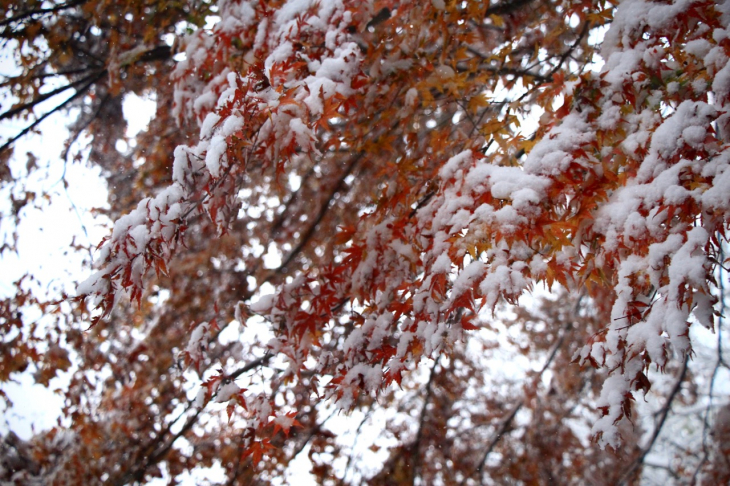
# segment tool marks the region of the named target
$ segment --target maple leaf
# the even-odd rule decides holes
[[[302,427],[301,423],[296,420],[297,412],[293,411],[287,413],[283,415],[277,415],[271,422],[274,428],[273,432],[274,436],[277,432],[282,431],[288,438],[289,432],[292,427]]]
[[[13,65],[2,83],[7,139],[0,148],[3,235],[29,226],[32,204],[54,205],[53,191],[38,191],[40,144],[29,138],[27,160],[10,153],[22,138],[47,134],[41,123],[55,113],[67,115],[68,137],[59,167],[75,159],[94,169],[110,192],[102,214],[114,223],[94,254],[94,270],[72,298],[48,312],[41,282],[28,280],[9,286],[15,297],[0,299],[0,379],[10,381],[31,373],[42,386],[53,386],[59,370],[75,370],[62,388],[64,433],[84,440],[60,440],[60,426],[21,442],[8,435],[0,444],[14,453],[0,461],[0,481],[53,482],[50,473],[74,484],[143,482],[164,472],[172,483],[197,466],[220,464],[228,482],[266,482],[290,472],[297,436],[306,437],[311,469],[318,482],[347,481],[363,469],[346,438],[361,429],[337,430],[321,414],[330,406],[365,415],[364,427],[383,412],[382,464],[367,464],[372,484],[477,483],[496,477],[507,483],[532,483],[548,477],[562,483],[624,484],[625,459],[638,477],[664,472],[639,459],[660,450],[678,482],[700,477],[724,485],[720,431],[711,430],[715,414],[697,417],[715,381],[700,359],[722,362],[717,349],[699,353],[690,373],[678,372],[678,357],[693,354],[695,322],[723,334],[730,174],[728,85],[730,20],[723,2],[565,0],[472,2],[153,0],[142,2],[32,0],[5,3],[0,29]],[[647,445],[631,430],[633,393],[651,389],[670,415],[686,404],[705,437],[680,450],[658,431]],[[145,129],[133,135],[126,125],[142,117],[129,105],[141,95],[157,106]],[[646,371],[651,363],[694,393],[678,395]],[[528,300],[540,281],[548,284],[554,301]],[[64,172],[61,187],[72,199],[82,192]],[[9,237],[0,250],[23,246],[25,237]],[[241,440],[229,440],[235,429],[245,419]],[[257,467],[230,459],[243,452]],[[193,402],[188,395],[199,379],[203,383]],[[582,432],[590,430],[599,447],[590,446]],[[173,435],[192,447],[169,446]],[[71,250],[90,254],[78,238]],[[244,416],[232,421],[239,404]]]

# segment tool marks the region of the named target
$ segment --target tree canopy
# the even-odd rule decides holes
[[[648,477],[720,483],[729,479],[727,360],[723,355],[727,233],[730,219],[730,1],[505,0],[501,1],[285,0],[15,1],[2,0],[0,38],[19,70],[3,79],[2,119],[23,123],[0,147],[0,177],[11,204],[2,217],[5,253],[16,248],[11,230],[37,198],[24,170],[19,170],[14,144],[59,111],[70,117],[69,138],[58,163],[87,163],[102,169],[109,191],[110,234],[96,248],[94,268],[73,295],[45,296],[22,279],[0,305],[0,381],[28,372],[43,386],[65,372],[64,407],[58,426],[25,440],[9,432],[1,445],[0,478],[19,484],[127,484],[161,478],[174,484],[198,470],[217,470],[223,484],[283,484],[294,473],[328,484],[628,484]],[[130,93],[153,100],[157,110],[146,130],[128,137],[122,104]],[[709,345],[692,337],[701,327],[715,332]],[[673,441],[666,427],[686,434]],[[30,308],[42,309],[42,318],[30,318]]]

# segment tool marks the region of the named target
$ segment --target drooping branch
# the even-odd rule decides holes
[[[61,71],[32,74],[33,72],[38,70],[45,65],[45,61],[41,66],[37,66],[32,69],[30,69],[28,74],[13,76],[0,75],[0,77],[6,79],[0,85],[0,87],[4,87],[15,84],[27,82],[27,80],[44,79],[54,77],[58,77],[79,74],[88,72],[90,68],[86,67],[75,69],[61,70]]]
[[[53,90],[47,93],[42,94],[33,100],[6,111],[0,114],[0,120],[10,118],[30,109],[42,102],[77,86],[82,85],[92,79],[95,81],[99,79],[99,72],[89,75]],[[88,89],[88,87],[84,87],[83,89]]]
[[[0,27],[8,25],[12,23],[24,21],[24,20],[38,16],[43,16],[55,13],[81,5],[87,2],[89,0],[71,0],[71,1],[57,5],[53,7],[33,9],[22,12],[14,16],[1,20],[0,21]]]
[[[75,100],[86,94],[87,91],[100,79],[107,74],[107,70],[102,70],[83,86],[73,95],[52,109],[47,112],[16,135],[4,143],[0,148],[0,153],[4,152],[7,149],[15,142],[32,130],[47,118],[53,114],[67,107]]]

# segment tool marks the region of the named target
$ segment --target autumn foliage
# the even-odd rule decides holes
[[[46,298],[23,290],[1,302],[2,382],[35,366],[40,384],[71,368],[62,424],[27,441],[7,435],[1,473],[4,480],[53,484],[133,483],[160,477],[173,482],[196,468],[219,468],[228,484],[280,483],[303,468],[318,482],[337,484],[624,484],[660,473],[681,481],[720,483],[730,477],[726,445],[712,439],[728,434],[727,404],[712,397],[728,368],[722,354],[724,254],[730,215],[730,3],[712,1],[445,1],[253,0],[120,2],[83,1],[3,3],[2,38],[23,72],[2,85],[15,100],[0,119],[22,119],[31,131],[42,117],[32,108],[62,92],[76,93],[48,111],[70,111],[75,117],[63,159],[84,158],[102,167],[109,182],[110,235],[96,249],[93,273],[77,286],[77,295]],[[129,92],[155,98],[158,113],[133,142],[125,139],[121,103]],[[713,356],[696,360],[690,330],[701,327],[717,331]],[[5,184],[27,195],[29,190],[11,169],[12,136],[3,148]],[[39,340],[38,323],[23,321],[20,310],[33,306],[57,323]],[[695,429],[685,448],[660,435],[665,425]],[[680,407],[691,409],[699,421],[681,425],[673,414]],[[356,447],[360,432],[380,436],[365,453]],[[654,420],[640,416],[637,401],[654,407]],[[660,454],[661,466],[651,467],[650,454]],[[91,136],[86,147],[76,141],[82,132]]]

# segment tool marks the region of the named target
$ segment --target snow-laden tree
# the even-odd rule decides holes
[[[113,228],[97,250],[93,275],[53,305],[18,282],[18,293],[2,302],[2,380],[32,368],[41,384],[73,365],[60,426],[26,441],[7,435],[1,472],[6,481],[68,484],[146,482],[156,475],[172,480],[211,466],[230,484],[282,483],[294,471],[326,483],[416,484],[543,483],[614,484],[667,475],[678,481],[725,482],[730,474],[726,445],[727,385],[727,360],[722,355],[726,235],[730,213],[730,1],[569,1],[254,0],[118,2],[3,2],[2,39],[22,72],[2,85],[13,100],[0,119],[25,120],[24,128],[5,142],[2,173],[14,204],[4,219],[18,218],[35,197],[8,161],[14,142],[52,112],[67,111],[75,118],[64,159],[87,157],[107,175]],[[121,102],[131,92],[157,102],[157,116],[126,147]],[[58,323],[43,338],[19,311],[37,306]],[[700,327],[718,332],[710,347],[691,338]],[[523,299],[545,287],[557,293],[550,299]],[[670,423],[675,438],[661,432]]]

